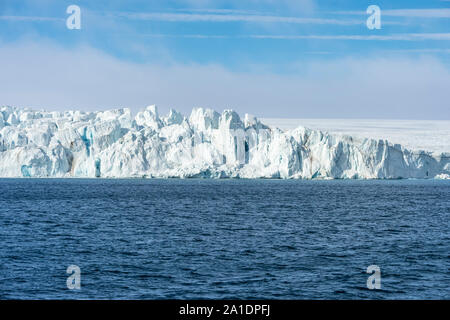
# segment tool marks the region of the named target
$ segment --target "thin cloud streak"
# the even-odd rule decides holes
[[[429,18],[450,18],[450,9],[443,8],[435,9],[398,9],[384,10],[381,8],[381,16],[402,17],[406,17]],[[333,13],[337,14],[346,15],[367,15],[366,11],[338,11]]]
[[[388,16],[401,17],[410,17],[433,18],[450,18],[450,9],[398,9],[396,10],[382,10],[382,15]]]
[[[186,38],[207,39],[211,39],[215,38],[220,39],[237,39],[241,38],[254,39],[267,39],[290,40],[346,40],[369,41],[413,41],[436,40],[450,40],[450,33],[408,33],[406,34],[376,35],[238,35],[234,36],[222,35],[213,35],[191,34],[178,35],[172,34],[146,34],[140,35],[145,37],[162,38],[166,37],[171,38]]]
[[[256,35],[250,36],[251,38],[262,39],[271,39],[290,40],[303,39],[326,40],[355,40],[368,41],[372,40],[377,41],[412,41],[435,40],[450,40],[450,33],[410,33],[408,34],[377,35],[310,35]]]
[[[359,20],[349,20],[335,19],[317,18],[295,17],[264,15],[253,15],[231,14],[208,14],[186,13],[126,13],[124,12],[115,14],[116,16],[129,19],[157,21],[176,22],[240,22],[263,23],[278,23],[301,24],[343,25],[360,25],[366,22],[365,21]]]
[[[386,52],[390,52],[407,53],[439,53],[450,54],[450,49],[401,49],[397,50],[386,50]]]
[[[262,14],[263,13],[252,10],[248,10],[228,9],[220,9],[190,8],[186,8],[182,9],[174,9],[179,12],[198,13],[202,13],[223,14],[236,14],[253,15],[257,14],[262,15]]]
[[[0,20],[15,21],[39,21],[43,22],[50,21],[63,21],[66,19],[62,18],[49,17],[35,16],[0,16]]]

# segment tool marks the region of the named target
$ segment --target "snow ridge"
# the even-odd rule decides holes
[[[143,109],[133,118],[128,108],[96,112],[67,111],[63,112],[49,112],[7,107],[0,107],[0,177],[87,177],[126,178],[130,177],[165,178],[173,177],[184,178],[192,177],[215,178],[286,178],[319,179],[348,178],[357,179],[448,178],[450,173],[450,154],[433,155],[430,151],[413,152],[397,144],[393,145],[386,140],[356,139],[349,136],[335,135],[302,127],[285,131],[265,125],[254,117],[246,114],[243,122],[237,113],[231,110],[225,110],[220,114],[212,109],[195,108],[188,118],[172,109],[168,115],[160,117],[155,105]]]

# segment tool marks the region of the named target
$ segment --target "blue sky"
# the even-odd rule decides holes
[[[367,1],[271,0],[229,1],[215,0],[124,1],[108,0],[84,1],[50,1],[1,0],[0,5],[0,97],[0,104],[5,104],[50,109],[74,109],[93,110],[117,107],[130,107],[135,111],[149,104],[157,104],[164,113],[171,107],[187,113],[194,107],[231,108],[241,113],[249,112],[261,117],[450,119],[449,105],[450,63],[450,1],[443,0],[419,1]],[[81,7],[81,30],[66,29],[67,8],[71,3]],[[381,30],[368,30],[366,8],[374,4],[381,8]]]

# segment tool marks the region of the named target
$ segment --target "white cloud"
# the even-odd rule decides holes
[[[300,63],[292,68],[292,73],[288,75],[273,74],[261,71],[245,72],[233,72],[217,65],[142,64],[120,61],[102,52],[89,48],[79,48],[70,52],[48,43],[40,42],[0,46],[0,104],[27,106],[49,109],[75,109],[94,110],[115,107],[132,107],[134,111],[149,104],[155,103],[163,107],[163,112],[172,106],[186,113],[196,106],[212,107],[218,110],[231,107],[241,113],[248,112],[259,116],[284,118],[394,118],[423,119],[450,119],[448,104],[450,100],[450,73],[448,67],[433,57],[409,58],[405,57],[321,60]]]

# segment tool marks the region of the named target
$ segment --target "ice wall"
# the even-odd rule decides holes
[[[235,111],[225,110],[220,114],[213,110],[197,108],[187,117],[172,109],[167,116],[159,116],[156,106],[149,106],[132,118],[129,108],[96,112],[83,112],[77,111],[55,112],[36,111],[11,107],[0,107],[0,177],[189,177],[221,178],[230,177],[253,178],[356,178],[361,179],[384,178],[392,179],[403,178],[447,178],[450,173],[450,154],[433,155],[425,151],[413,152],[384,140],[358,139],[347,136],[338,136],[301,127],[286,131],[264,125],[253,116],[246,115],[243,122]]]

